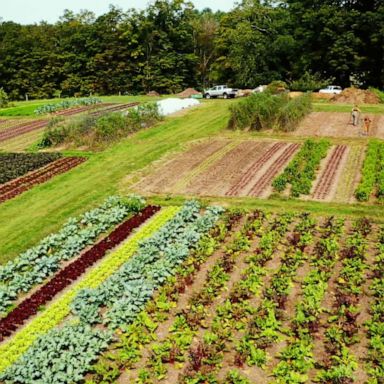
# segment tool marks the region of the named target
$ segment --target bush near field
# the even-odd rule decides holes
[[[274,95],[268,92],[255,94],[235,104],[230,107],[231,116],[228,125],[228,129],[249,129],[258,131],[263,130],[272,129],[286,132],[293,131],[304,117],[311,112],[312,108],[311,97],[310,93],[304,94],[294,99],[290,99],[288,94]]]
[[[42,139],[38,145],[39,148],[54,147],[60,145],[67,145],[75,147],[86,147],[94,149],[99,149],[122,138],[126,137],[130,134],[153,125],[157,122],[162,120],[156,103],[148,103],[129,110],[125,113],[117,112],[108,113],[99,117],[88,115],[74,118],[63,122],[61,119],[52,120],[44,134]]]

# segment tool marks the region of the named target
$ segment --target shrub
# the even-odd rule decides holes
[[[8,106],[9,99],[7,94],[3,88],[0,88],[0,108],[3,108]]]
[[[286,82],[279,80],[275,80],[277,81],[272,81],[267,87],[267,92],[268,92],[275,95],[278,94],[286,92],[288,90],[288,86]]]
[[[311,102],[310,95],[306,94],[291,100],[287,94],[273,95],[268,92],[255,94],[244,99],[230,107],[231,116],[228,124],[228,128],[233,129],[245,129],[249,128],[253,130],[258,130],[273,129],[281,131],[290,131],[294,129],[300,120],[306,116],[311,110]]]
[[[87,115],[73,118],[64,122],[52,120],[50,125],[44,133],[42,140],[38,144],[39,148],[50,147],[65,144],[70,144],[76,146],[86,146],[90,148],[100,148],[141,129],[149,127],[153,125],[161,119],[156,103],[149,103],[129,110],[125,113],[117,112],[108,113],[98,117]]]

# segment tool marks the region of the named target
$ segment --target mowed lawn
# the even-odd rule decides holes
[[[20,252],[35,244],[45,236],[58,229],[70,217],[79,214],[96,205],[109,195],[118,192],[119,183],[132,172],[142,168],[171,150],[175,150],[185,142],[215,134],[225,127],[228,117],[228,102],[219,100],[201,106],[177,117],[168,118],[157,126],[138,133],[103,152],[91,155],[87,162],[65,174],[56,177],[52,180],[0,205],[0,264],[13,258]]]

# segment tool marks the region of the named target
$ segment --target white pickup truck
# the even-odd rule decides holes
[[[339,86],[330,85],[323,89],[321,89],[320,88],[319,93],[326,94],[340,94],[342,92],[342,88]]]
[[[221,97],[225,99],[231,98],[235,98],[237,94],[238,90],[237,89],[229,88],[225,85],[218,85],[220,86],[216,86],[204,91],[204,96],[206,99],[215,98]]]

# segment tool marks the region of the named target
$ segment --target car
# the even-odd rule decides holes
[[[235,98],[237,96],[238,90],[239,89],[229,88],[228,89],[227,85],[218,85],[204,91],[204,98],[208,99],[221,97],[225,99],[231,98]]]
[[[326,94],[340,94],[342,91],[342,87],[338,86],[330,85],[323,89],[321,89],[320,88],[319,93]]]

